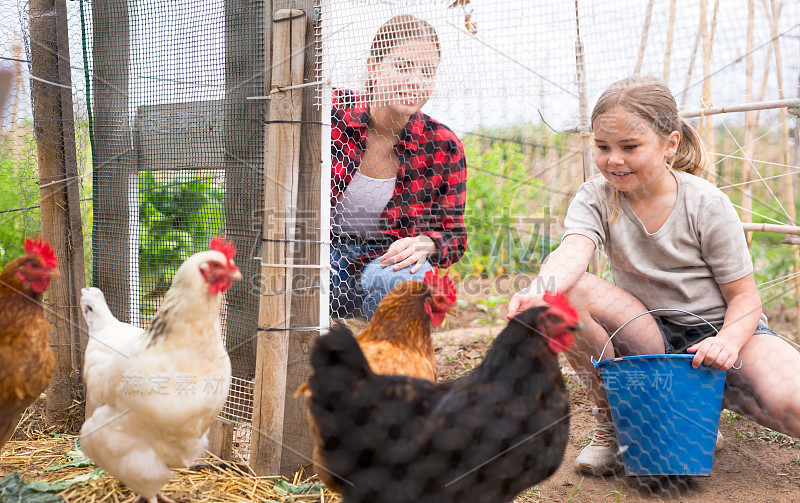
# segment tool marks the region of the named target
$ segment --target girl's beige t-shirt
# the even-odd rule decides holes
[[[734,281],[752,273],[753,267],[740,219],[728,197],[707,180],[684,172],[672,171],[677,181],[678,193],[674,208],[662,227],[652,235],[647,230],[622,195],[619,217],[611,224],[607,220],[613,188],[607,180],[599,176],[582,184],[570,205],[566,216],[564,237],[571,234],[585,235],[597,245],[603,243],[615,284],[637,297],[649,310],[656,309],[678,308],[696,314],[713,323],[722,323],[726,309],[726,302],[718,285]],[[655,313],[681,325],[696,325],[704,323],[697,318],[680,312]]]

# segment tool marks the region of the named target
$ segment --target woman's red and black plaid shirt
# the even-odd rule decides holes
[[[425,234],[435,242],[437,250],[429,259],[433,266],[447,267],[460,260],[465,252],[467,237],[464,221],[467,176],[466,161],[463,146],[458,138],[449,128],[421,112],[412,115],[400,136],[400,141],[393,147],[400,163],[393,195],[380,216],[381,232],[388,238],[386,248],[393,240]],[[364,155],[369,116],[369,106],[364,93],[334,88],[331,126],[332,157],[331,205],[335,207],[358,168]],[[384,250],[378,250],[370,258],[380,255]]]

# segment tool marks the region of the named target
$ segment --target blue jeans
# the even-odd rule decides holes
[[[356,259],[379,249],[380,245],[368,244],[343,244],[331,249],[331,315],[340,318],[362,315],[370,320],[380,302],[396,285],[409,280],[422,281],[426,272],[434,268],[427,261],[416,273],[410,274],[410,266],[395,272],[391,266],[381,268],[379,256],[359,269]]]

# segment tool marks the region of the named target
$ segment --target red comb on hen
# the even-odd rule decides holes
[[[222,252],[226,256],[229,266],[233,259],[236,252],[236,248],[232,241],[225,242],[225,236],[221,235],[216,237],[212,239],[209,246],[210,250]]]
[[[548,312],[555,314],[560,321],[553,321],[547,318],[543,320],[547,334],[547,343],[551,350],[555,353],[567,351],[574,342],[574,336],[571,332],[580,327],[578,313],[569,301],[566,295],[562,293],[558,293],[554,294],[548,291],[543,294],[543,300],[549,305]]]
[[[435,293],[443,295],[451,305],[455,303],[457,298],[455,285],[453,280],[449,276],[449,271],[443,276],[439,275],[438,269],[432,269],[425,273],[423,281],[431,287]]]
[[[42,241],[41,237],[38,236],[34,239],[27,238],[24,243],[24,250],[27,254],[39,256],[43,261],[46,267],[50,269],[57,269],[58,265],[57,256],[47,240]]]
[[[549,291],[546,291],[543,296],[543,300],[568,323],[575,323],[579,321],[579,315],[575,309],[568,300],[566,295],[562,293],[558,293],[554,294]]]

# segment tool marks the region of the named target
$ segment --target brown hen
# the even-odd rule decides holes
[[[11,260],[0,273],[0,449],[12,435],[23,411],[39,397],[49,384],[54,370],[54,359],[48,341],[50,327],[45,319],[42,304],[42,295],[49,285],[52,277],[58,276],[57,257],[47,241],[27,239],[24,246],[26,254]]]
[[[438,371],[433,348],[431,328],[442,324],[449,309],[455,305],[456,293],[453,280],[432,270],[426,273],[423,282],[407,281],[396,286],[383,298],[370,322],[358,336],[357,341],[371,368],[377,374],[403,375],[425,379],[433,382],[437,381]]]

